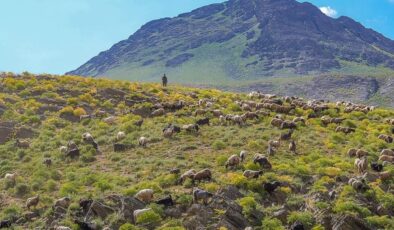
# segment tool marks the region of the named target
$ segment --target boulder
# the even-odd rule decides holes
[[[15,130],[15,134],[16,138],[23,139],[29,139],[33,138],[36,134],[36,132],[32,129],[27,127],[21,126],[23,127],[20,127]]]

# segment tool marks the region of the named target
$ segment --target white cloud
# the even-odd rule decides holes
[[[334,9],[329,6],[326,6],[318,8],[322,11],[321,12],[330,17],[336,17],[338,14],[338,12]],[[389,0],[392,1],[394,2],[394,0]]]

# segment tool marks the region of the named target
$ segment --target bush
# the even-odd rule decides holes
[[[129,223],[128,223],[121,225],[119,228],[119,230],[137,230],[141,229]]]
[[[17,196],[22,197],[28,193],[29,193],[30,189],[28,185],[21,183],[23,184],[18,184],[15,188],[15,192]]]
[[[137,218],[136,223],[141,224],[146,224],[155,223],[161,221],[161,219],[160,215],[155,212],[154,213],[153,209],[142,214]]]
[[[285,228],[282,224],[280,220],[275,218],[264,218],[262,222],[262,226],[264,230],[285,230]]]
[[[257,202],[255,201],[254,197],[244,197],[238,200],[238,204],[242,207],[243,211],[244,214],[248,215],[254,210],[255,210],[257,206]]]
[[[220,141],[216,141],[212,143],[212,148],[216,150],[221,150],[226,148],[226,144],[224,142]]]
[[[301,222],[307,229],[312,227],[314,223],[313,215],[309,212],[291,212],[289,216],[288,217],[288,223],[291,224],[295,223],[297,221]]]
[[[77,108],[74,110],[73,111],[74,116],[80,117],[81,115],[85,115],[88,113],[82,108]]]

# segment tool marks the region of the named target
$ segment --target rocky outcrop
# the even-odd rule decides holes
[[[338,217],[337,217],[332,220],[333,224],[332,230],[372,230],[364,221],[358,218],[351,216],[340,216]]]

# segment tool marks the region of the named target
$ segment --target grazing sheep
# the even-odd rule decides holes
[[[280,127],[282,129],[296,129],[297,127],[296,123],[295,123],[291,121],[283,121]]]
[[[295,130],[291,129],[286,133],[282,133],[280,136],[280,140],[285,140],[283,141],[290,140],[294,131]]]
[[[52,159],[50,158],[46,158],[43,160],[43,164],[44,164],[48,167],[50,167],[52,164]]]
[[[53,229],[58,230],[71,230],[71,228],[64,226],[57,226]]]
[[[195,116],[201,115],[205,115],[208,111],[204,109],[196,109],[194,113]]]
[[[247,119],[259,119],[259,117],[257,113],[255,112],[248,112],[242,115]]]
[[[187,132],[192,133],[197,133],[199,130],[199,126],[196,124],[188,124],[190,125],[185,125],[181,128],[183,129]]]
[[[160,116],[166,115],[165,114],[165,110],[162,108],[158,108],[160,109],[154,110],[151,114],[151,116],[155,117]]]
[[[271,156],[275,155],[276,151],[276,150],[273,146],[269,145],[268,146],[267,153],[270,157]]]
[[[178,181],[178,184],[183,184],[186,179],[188,178],[193,180],[194,176],[196,173],[197,172],[193,169],[191,169],[187,171],[181,175]]]
[[[19,148],[28,148],[30,147],[30,143],[26,140],[24,140],[16,139],[15,146]]]
[[[356,156],[357,158],[361,158],[368,155],[368,152],[364,150],[360,149],[358,151],[357,149]]]
[[[1,220],[0,223],[0,229],[5,228],[11,228],[12,224],[12,221],[10,220]]]
[[[193,179],[193,183],[194,181],[198,181],[200,182],[202,180],[211,180],[212,178],[212,174],[211,170],[207,169],[205,169],[200,171],[195,174],[194,175],[192,181]]]
[[[346,127],[338,126],[335,130],[335,132],[342,132],[346,134],[348,134],[356,131],[355,130],[354,128]]]
[[[71,150],[78,149],[78,146],[74,143],[76,142],[70,141],[69,141],[67,145],[67,151]]]
[[[390,171],[387,171],[379,173],[379,178],[383,181],[392,179],[393,176],[391,172]]]
[[[180,173],[180,169],[178,168],[174,168],[170,170],[170,173],[173,174],[179,174]]]
[[[254,157],[253,163],[258,164],[262,167],[267,169],[271,169],[272,167],[272,166],[267,157],[261,154],[256,154]]]
[[[136,223],[138,219],[141,215],[150,211],[152,211],[152,209],[150,208],[147,208],[143,209],[138,209],[133,212],[133,214],[134,222]]]
[[[305,124],[305,118],[301,117],[295,117],[292,122],[297,123],[297,122],[301,122]]]
[[[126,133],[122,131],[121,131],[117,133],[116,138],[117,141],[121,141],[121,140],[125,139],[126,135]]]
[[[371,169],[377,172],[379,172],[383,171],[383,165],[378,163],[379,162],[371,162],[370,167],[371,165]]]
[[[65,146],[61,146],[59,149],[62,154],[65,154],[66,153],[68,148]]]
[[[6,173],[4,177],[5,180],[8,181],[12,182],[14,185],[16,182],[16,180],[17,174],[15,173],[10,174],[12,173]]]
[[[364,191],[369,187],[366,184],[365,180],[363,179],[351,178],[350,180],[349,178],[348,184],[353,187],[356,191]]]
[[[384,155],[390,156],[394,156],[394,151],[390,149],[383,149],[380,154],[381,156]]]
[[[383,140],[388,143],[393,143],[393,137],[383,134],[381,134],[377,137],[382,140]]]
[[[275,182],[268,182],[263,184],[263,186],[264,190],[270,194],[272,194],[277,188],[281,186],[281,183],[277,181],[273,181]]]
[[[71,203],[71,199],[68,197],[65,197],[61,198],[55,201],[53,208],[60,207],[64,209],[68,209],[68,207],[69,207]]]
[[[201,119],[197,120],[196,124],[200,126],[206,125],[210,125],[210,119],[208,118],[203,118],[205,119]]]
[[[361,159],[357,158],[354,163],[355,166],[360,174],[365,172],[366,171],[368,166],[367,157],[362,157]]]
[[[149,142],[147,138],[145,137],[140,137],[138,142],[140,146],[145,147],[147,147],[148,142]]]
[[[246,123],[246,117],[244,116],[236,115],[234,116],[233,116],[231,120],[232,120],[234,124],[236,124],[240,126],[244,126]]]
[[[249,179],[256,178],[257,178],[263,174],[263,171],[259,170],[261,171],[248,170],[245,170],[243,174],[243,176]]]
[[[245,160],[247,155],[247,151],[242,150],[239,155],[242,163],[243,161],[244,163],[244,159]]]
[[[358,150],[359,149],[352,148],[348,150],[347,155],[350,157],[355,157]]]
[[[69,157],[73,159],[78,158],[80,156],[80,152],[78,148],[69,150],[68,151],[65,155],[67,157]]]
[[[229,157],[225,164],[225,168],[227,169],[229,167],[234,168],[238,167],[241,161],[241,158],[240,157],[236,155],[233,155]]]
[[[154,195],[154,191],[151,189],[142,189],[144,190],[140,190],[135,196],[135,198],[136,198],[146,203],[148,203],[152,200]]]
[[[38,204],[40,200],[40,196],[38,195],[27,199],[26,203],[26,207],[27,207],[29,211],[30,209],[30,207],[36,207]]]
[[[141,127],[144,121],[144,119],[141,119],[133,123],[135,126],[140,127]]]
[[[215,117],[218,117],[223,116],[223,112],[219,110],[213,110],[212,113]]]
[[[93,137],[90,133],[85,133],[83,134],[82,135],[82,139],[85,143],[90,144],[97,150],[98,149],[98,145],[95,141]]]
[[[296,151],[296,144],[294,140],[292,140],[289,145],[289,149],[292,153],[297,154]]]
[[[74,219],[74,223],[78,225],[79,229],[84,230],[97,230],[102,229],[98,227],[97,224],[89,222],[81,221],[77,219]]]
[[[290,230],[304,230],[305,228],[303,223],[299,221],[297,221],[291,225]]]
[[[169,195],[169,196],[158,200],[155,202],[156,204],[163,205],[166,207],[174,206],[175,204],[175,202],[173,200],[171,195]]]
[[[86,120],[92,118],[92,116],[90,115],[80,115],[80,121]]]
[[[208,204],[209,198],[212,198],[213,196],[213,194],[204,190],[196,188],[196,189],[193,190],[193,203],[198,203],[199,200],[203,200],[203,202],[205,205]]]
[[[279,139],[278,141],[270,140],[268,143],[268,145],[272,147],[279,148],[281,144],[281,142]]]
[[[281,127],[283,122],[284,122],[282,119],[274,118],[272,119],[270,124],[275,127],[279,128]]]
[[[104,122],[108,124],[109,125],[114,125],[116,123],[117,119],[117,117],[113,116],[109,116],[111,117],[104,118],[103,121]]]
[[[163,136],[166,138],[171,138],[175,133],[173,129],[169,128],[167,130],[166,128],[163,132]]]
[[[383,155],[379,157],[379,161],[383,161],[382,162],[386,161],[392,163],[394,163],[394,156],[391,156]]]

